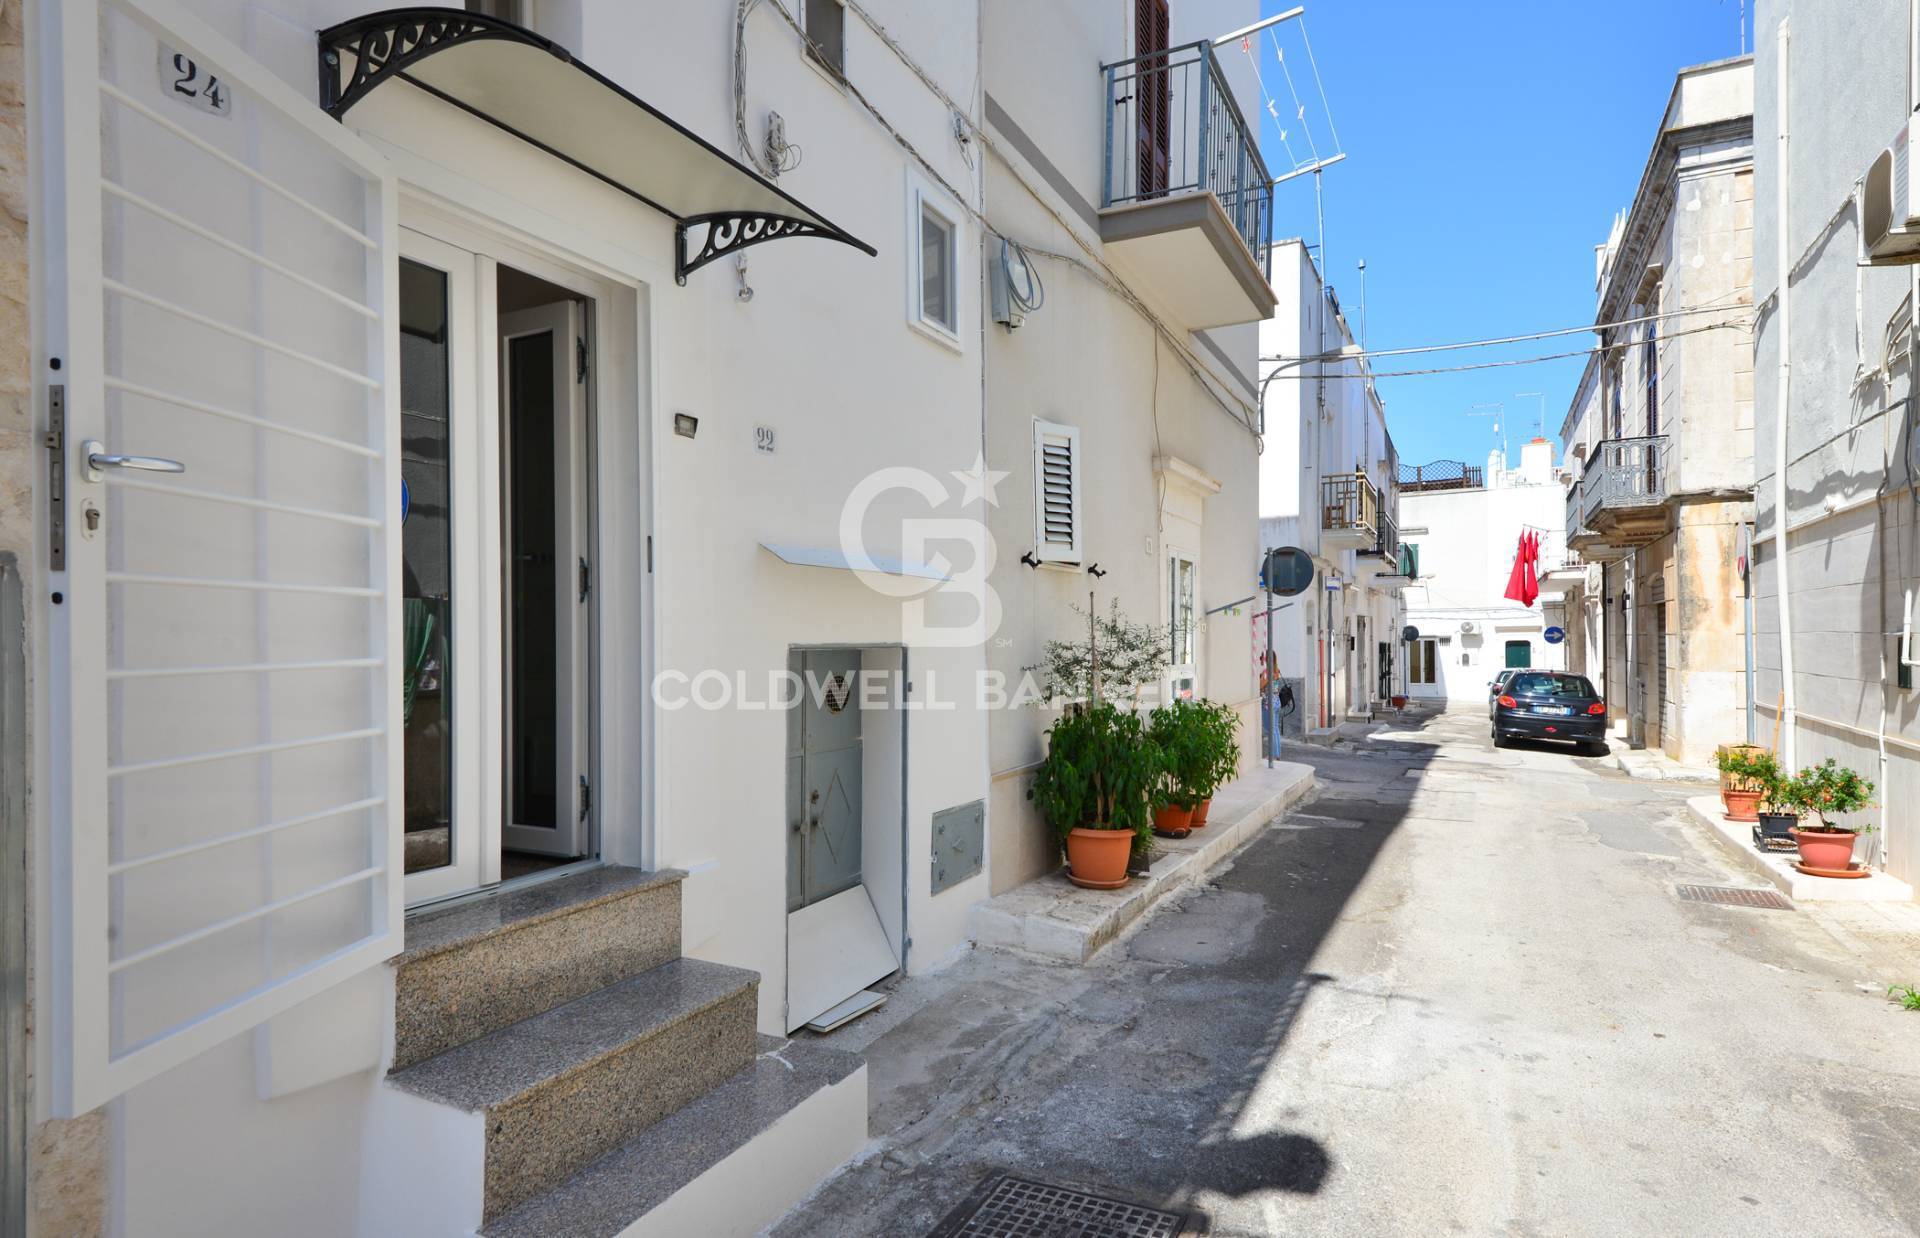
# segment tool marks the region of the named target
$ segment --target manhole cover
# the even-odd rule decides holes
[[[1790,911],[1794,909],[1793,903],[1775,890],[1693,885],[1676,886],[1677,895],[1683,900],[1739,907]]]
[[[1185,1216],[1078,1191],[1003,1175],[989,1181],[954,1211],[928,1238],[959,1238],[964,1235],[994,1238],[1174,1238],[1185,1231]]]

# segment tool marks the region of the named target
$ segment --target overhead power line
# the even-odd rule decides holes
[[[1370,380],[1382,378],[1419,376],[1523,366],[1567,358],[1585,356],[1637,346],[1643,341],[1625,341],[1585,349],[1514,359],[1399,371],[1375,371],[1363,373],[1327,373],[1315,374],[1275,371],[1265,376],[1268,381],[1286,379],[1305,381],[1317,379],[1336,380]],[[1671,332],[1661,337],[1665,340],[1713,331],[1738,328],[1752,329],[1752,319],[1742,319]],[[1337,353],[1327,359],[1344,359]],[[1447,347],[1463,347],[1471,345],[1455,345]]]
[[[1534,341],[1551,338],[1604,331],[1672,318],[1715,312],[1729,312],[1749,307],[1741,303],[1702,305],[1627,319],[1511,336],[1440,344],[1376,350],[1359,349],[1335,351],[1303,356],[1263,356],[1259,360],[1293,366],[1322,361],[1352,360],[1429,353]]]

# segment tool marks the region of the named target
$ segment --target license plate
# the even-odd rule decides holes
[[[1572,712],[1571,707],[1551,706],[1538,706],[1535,711],[1540,714],[1552,716],[1570,716]]]

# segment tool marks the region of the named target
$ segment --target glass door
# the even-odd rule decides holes
[[[404,861],[407,903],[415,904],[479,888],[498,878],[498,842],[488,837],[480,730],[489,678],[483,674],[487,633],[480,606],[481,433],[476,284],[482,272],[477,255],[421,234],[402,230],[400,273],[401,473],[403,640],[397,669],[402,681],[404,788]]]

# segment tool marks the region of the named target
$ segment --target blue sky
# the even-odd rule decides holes
[[[1323,173],[1327,259],[1322,265],[1357,329],[1361,299],[1357,260],[1366,259],[1367,343],[1376,349],[1502,336],[1589,323],[1593,313],[1593,250],[1637,185],[1678,68],[1740,53],[1740,0],[1619,0],[1603,5],[1565,0],[1464,0],[1451,4],[1397,0],[1299,0],[1345,160]],[[1405,464],[1445,457],[1481,462],[1494,442],[1491,418],[1467,416],[1475,405],[1505,403],[1512,451],[1534,433],[1541,400],[1517,393],[1545,392],[1547,436],[1555,439],[1584,364],[1576,358],[1521,367],[1379,381],[1391,432]],[[1594,338],[1582,334],[1538,344],[1375,361],[1379,371],[1492,360],[1590,347]],[[1313,176],[1277,188],[1275,234],[1315,240]],[[1277,31],[1322,156],[1332,144],[1298,31]],[[1283,118],[1294,108],[1270,41],[1262,45],[1261,75]],[[1273,121],[1263,124],[1262,150],[1275,176],[1291,164]],[[1297,122],[1288,131],[1295,156],[1309,158]],[[1292,2],[1262,0],[1264,15],[1292,7]]]

